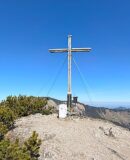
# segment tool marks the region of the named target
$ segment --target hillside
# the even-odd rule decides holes
[[[15,123],[15,128],[5,136],[14,140],[17,136],[22,141],[29,137],[34,129],[39,135],[42,140],[42,144],[40,150],[41,155],[40,160],[45,160],[43,159],[50,160],[130,160],[130,145],[129,141],[130,137],[130,132],[123,128],[106,121],[89,118],[69,117],[64,120],[58,119],[56,114],[49,115],[47,116],[39,114],[34,114],[36,115],[32,115],[18,119]]]
[[[114,123],[115,124],[121,126],[125,128],[128,128],[130,131],[130,109],[117,109],[119,108],[115,109],[101,108],[100,108],[88,106],[85,106],[86,116],[94,118],[97,118],[107,120]]]

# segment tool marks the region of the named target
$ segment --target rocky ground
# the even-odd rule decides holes
[[[65,119],[58,119],[56,114],[46,116],[39,114],[35,114],[37,115],[32,115],[18,119],[15,124],[16,128],[9,132],[8,132],[7,136],[12,140],[17,137],[22,141],[27,138],[31,135],[33,131],[37,132],[42,140],[42,144],[40,150],[40,156],[39,160],[130,160],[130,131],[106,121],[98,120],[90,118],[69,117]]]

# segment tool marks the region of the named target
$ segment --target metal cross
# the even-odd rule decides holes
[[[68,52],[68,85],[67,100],[67,108],[70,109],[72,104],[72,98],[71,83],[71,66],[72,52],[87,52],[91,51],[91,48],[73,48],[71,47],[72,41],[72,35],[68,35],[68,48],[58,49],[49,49],[49,52],[54,53],[61,53]]]

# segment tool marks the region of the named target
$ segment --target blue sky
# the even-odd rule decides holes
[[[58,48],[67,47],[67,38],[68,34],[72,34],[72,47],[92,47],[92,52],[88,53],[74,53],[73,55],[87,83],[87,88],[90,97],[93,102],[130,102],[130,8],[130,0],[121,1],[123,0],[68,0],[64,1],[60,0],[47,0],[49,1],[41,0],[5,0],[1,0],[0,3],[0,100],[4,99],[7,95],[17,95],[19,94],[41,96],[46,96],[54,80],[56,75],[66,56],[66,53],[62,54],[50,54],[48,51],[49,48]],[[49,95],[50,96],[60,99],[66,99],[67,85],[67,63],[66,61],[61,73],[58,77],[56,82]],[[80,100],[84,102],[90,101],[78,72],[73,63],[72,86],[73,95],[78,95]]]

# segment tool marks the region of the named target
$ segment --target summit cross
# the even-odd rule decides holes
[[[72,35],[68,35],[68,48],[58,49],[49,49],[49,52],[52,53],[63,53],[68,52],[68,85],[67,100],[67,108],[70,109],[72,105],[72,97],[71,82],[71,70],[72,62],[71,64],[72,56],[72,52],[87,52],[91,51],[91,48],[72,48]]]

